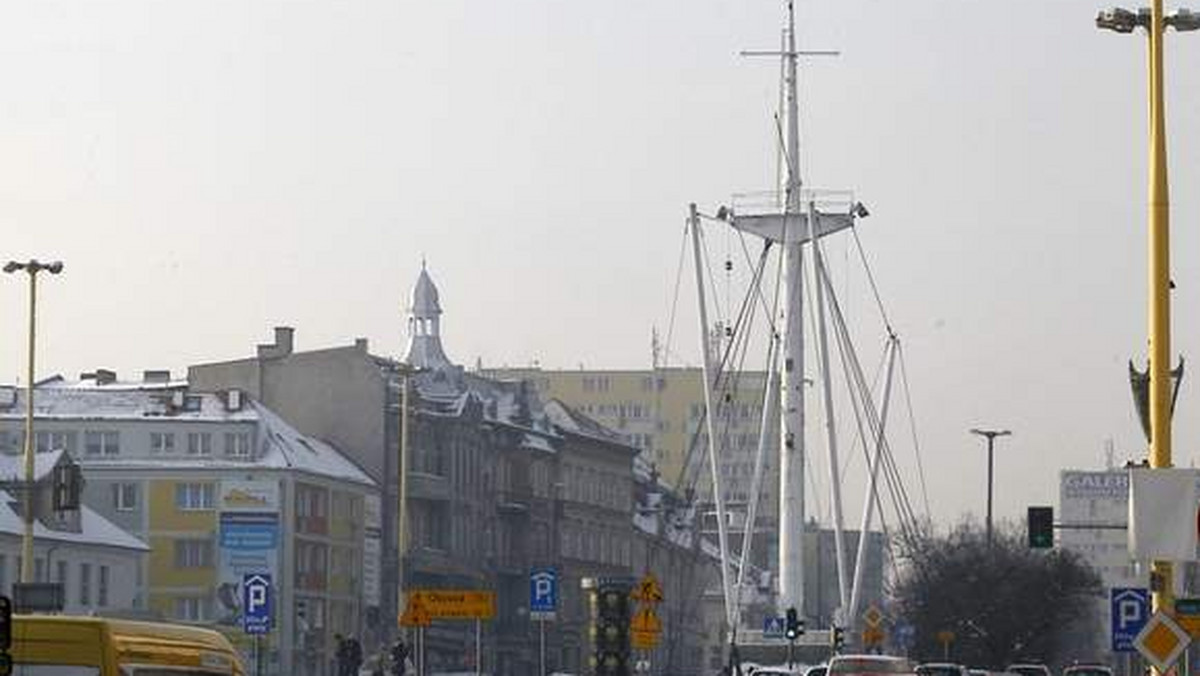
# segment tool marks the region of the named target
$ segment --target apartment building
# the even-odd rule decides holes
[[[334,634],[364,635],[372,588],[377,593],[378,562],[366,560],[372,538],[367,515],[379,512],[375,484],[360,468],[327,443],[299,433],[264,406],[237,390],[198,392],[158,371],[137,382],[119,382],[111,372],[99,371],[74,382],[58,378],[39,384],[35,391],[36,442],[39,449],[62,449],[78,458],[85,480],[84,505],[150,546],[145,567],[138,569],[145,585],[144,609],[155,617],[210,624],[223,631],[249,656],[251,644],[240,628],[240,584],[245,573],[269,574],[275,591],[275,629],[265,640],[268,670],[274,674],[319,674],[333,658]],[[18,396],[0,414],[0,450],[14,452],[24,434],[24,397]]]

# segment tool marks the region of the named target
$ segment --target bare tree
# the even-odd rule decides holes
[[[1102,592],[1100,577],[1078,555],[1059,549],[1028,549],[1024,529],[1003,524],[989,547],[984,531],[975,523],[966,520],[943,538],[926,533],[899,553],[902,565],[892,592],[895,612],[915,629],[910,655],[924,661],[943,660],[945,645],[940,639],[953,633],[949,659],[972,666],[1000,669],[1016,661],[1034,660],[1056,665],[1095,654],[1098,625],[1097,608]]]

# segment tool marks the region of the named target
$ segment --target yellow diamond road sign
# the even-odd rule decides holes
[[[881,623],[883,619],[883,615],[879,608],[874,605],[870,605],[863,613],[863,618],[866,624],[871,627],[878,627]]]
[[[1189,635],[1168,615],[1160,611],[1153,615],[1139,634],[1134,639],[1133,644],[1142,656],[1163,672],[1167,671],[1184,652],[1191,640]]]

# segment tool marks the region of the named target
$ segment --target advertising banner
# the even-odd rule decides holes
[[[278,562],[281,543],[279,487],[277,481],[229,480],[221,482],[218,500],[219,526],[218,541],[218,578],[219,622],[240,626],[242,619],[243,580],[252,575],[264,575],[271,579],[279,579]]]
[[[380,577],[382,548],[381,544],[382,530],[380,497],[369,495],[364,499],[364,533],[362,569],[363,591],[363,602],[366,607],[380,607]]]

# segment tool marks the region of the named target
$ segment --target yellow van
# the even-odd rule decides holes
[[[245,672],[238,656],[227,639],[217,632],[199,627],[92,617],[66,616],[16,615],[13,622],[11,655],[14,663],[13,676],[244,676]]]

